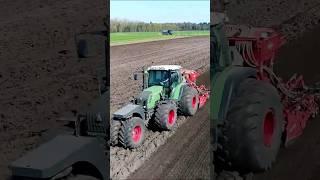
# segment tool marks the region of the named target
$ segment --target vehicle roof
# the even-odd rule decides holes
[[[148,67],[147,71],[148,70],[177,70],[182,68],[181,66],[177,65],[155,65],[157,66],[152,66]]]

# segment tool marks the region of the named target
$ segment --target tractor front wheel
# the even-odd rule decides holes
[[[142,119],[138,117],[134,117],[130,119],[125,121],[121,121],[122,124],[121,129],[119,135],[119,142],[123,147],[128,148],[136,148],[141,145],[144,139],[145,133],[145,127],[144,123]]]
[[[248,79],[240,84],[232,98],[225,122],[219,127],[218,148],[215,154],[216,161],[224,164],[220,166],[228,166],[224,168],[234,168],[244,173],[247,172],[251,172],[264,171],[270,168],[272,164],[276,159],[277,154],[280,147],[283,128],[283,113],[281,101],[277,91],[271,84],[253,79]]]
[[[113,120],[111,121],[110,134],[110,145],[113,146],[118,145],[119,142],[118,142],[120,130],[121,130],[121,121]]]
[[[183,115],[192,116],[197,112],[199,103],[199,98],[197,90],[191,87],[187,86],[186,86],[183,90],[180,103],[180,110]]]
[[[174,126],[176,124],[177,116],[177,110],[176,105],[172,103],[167,103],[169,104],[160,104],[157,108],[155,113],[155,117],[154,119],[157,126],[162,129],[167,130],[171,130]]]

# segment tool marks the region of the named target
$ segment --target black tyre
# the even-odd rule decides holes
[[[183,90],[180,103],[180,111],[183,115],[192,116],[197,112],[199,103],[199,98],[197,90],[191,87],[187,86],[185,86],[185,88]]]
[[[277,154],[280,147],[283,128],[283,114],[281,100],[276,89],[268,83],[256,80],[257,79],[247,79],[239,86],[232,99],[225,123],[219,128],[218,148],[215,154],[217,164],[221,163],[224,165],[219,165],[220,167],[236,169],[243,173],[250,172],[264,171],[270,168],[272,164],[276,159]]]
[[[118,145],[119,141],[118,142],[119,136],[119,135],[121,128],[121,122],[119,121],[113,120],[111,121],[110,134],[110,145],[113,146]]]
[[[156,108],[155,116],[154,120],[157,127],[164,130],[170,130],[175,126],[177,118],[177,108],[175,104],[173,103],[169,103],[167,104],[162,104],[158,105],[157,110]]]
[[[142,119],[138,117],[134,117],[130,119],[125,121],[121,121],[122,124],[121,129],[119,135],[119,142],[123,147],[128,148],[136,148],[141,145],[144,139],[145,133],[145,127],[144,123]]]

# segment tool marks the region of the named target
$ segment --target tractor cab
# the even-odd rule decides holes
[[[148,87],[154,86],[155,85],[162,86],[165,88],[169,88],[169,89],[173,86],[181,82],[181,74],[180,72],[181,66],[175,65],[162,65],[160,66],[152,66],[147,69],[148,79]]]
[[[153,109],[156,105],[159,100],[164,99],[177,99],[178,95],[179,88],[183,80],[181,72],[181,66],[175,65],[160,65],[156,66],[151,66],[144,69],[143,74],[143,90],[140,94],[136,99],[135,104],[139,104],[143,105],[146,109]]]
[[[181,68],[181,66],[175,65],[161,65],[159,66],[152,66],[147,69],[147,76],[144,76],[148,79],[147,82],[147,88],[153,87],[154,86],[158,86],[162,87],[163,90],[162,95],[167,98],[170,98],[173,91],[182,81]]]

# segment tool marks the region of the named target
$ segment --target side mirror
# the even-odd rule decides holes
[[[134,74],[134,80],[138,80],[138,74]]]

